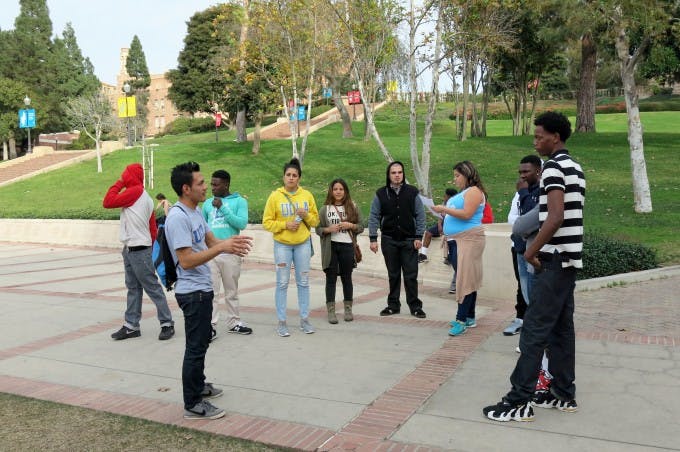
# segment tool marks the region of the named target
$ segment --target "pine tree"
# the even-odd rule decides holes
[[[218,102],[222,95],[225,82],[221,75],[220,69],[216,64],[215,59],[220,47],[229,44],[222,33],[215,36],[215,28],[214,23],[223,10],[220,6],[214,6],[203,11],[197,12],[191,17],[187,25],[187,34],[184,39],[184,47],[178,57],[178,67],[169,71],[167,75],[172,84],[169,90],[169,97],[179,110],[192,113],[199,112],[211,112],[211,102]]]
[[[61,96],[69,99],[93,93],[99,90],[100,83],[94,72],[94,68],[88,57],[84,58],[77,42],[75,32],[71,24],[67,23],[61,38],[56,38],[54,42],[53,56],[55,65],[58,91]]]
[[[14,80],[21,81],[35,90],[50,89],[53,85],[51,78],[52,73],[49,67],[52,48],[52,25],[46,0],[20,0],[20,12],[14,22],[15,27],[10,40],[6,44],[6,63],[2,69],[3,75]]]
[[[130,78],[128,82],[132,88],[136,99],[136,116],[134,120],[134,126],[136,130],[135,137],[141,135],[146,128],[148,112],[147,104],[149,97],[148,89],[151,81],[145,55],[140,40],[136,34],[131,42],[126,64],[126,70]]]
[[[140,41],[137,35],[135,35],[131,43],[126,63],[126,70],[130,78],[129,83],[136,90],[142,90],[148,88],[150,85],[150,76],[144,52]]]

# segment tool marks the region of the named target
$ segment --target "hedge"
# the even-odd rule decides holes
[[[577,279],[587,279],[608,276],[623,273],[652,269],[658,267],[658,261],[655,251],[649,247],[638,243],[633,243],[595,233],[589,233],[584,237],[583,256],[583,270],[578,273]]]

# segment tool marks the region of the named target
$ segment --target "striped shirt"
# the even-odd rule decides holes
[[[569,267],[582,268],[583,230],[583,209],[586,185],[584,175],[581,166],[570,157],[567,150],[563,149],[554,153],[544,164],[540,183],[539,212],[539,220],[541,228],[548,215],[547,193],[552,190],[560,190],[564,192],[564,220],[560,227],[549,241],[542,247],[540,251],[551,255],[556,251],[561,255],[563,268]]]

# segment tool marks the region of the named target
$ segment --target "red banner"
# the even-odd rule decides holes
[[[221,125],[222,119],[221,114],[222,113],[218,112],[216,113],[215,114],[215,123],[216,127],[219,127]]]
[[[347,94],[348,99],[348,103],[351,105],[353,104],[357,104],[361,103],[361,100],[360,91],[349,91]]]

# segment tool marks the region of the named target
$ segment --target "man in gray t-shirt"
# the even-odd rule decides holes
[[[215,237],[206,223],[198,207],[199,202],[205,201],[207,188],[198,163],[188,162],[174,167],[171,174],[171,184],[180,199],[170,210],[165,223],[167,241],[177,267],[178,280],[175,287],[176,300],[184,315],[186,342],[182,371],[182,378],[184,405],[184,417],[188,419],[216,419],[224,416],[224,410],[216,407],[205,399],[221,396],[223,391],[206,382],[204,373],[205,359],[211,336],[211,319],[214,294],[212,288],[211,274],[207,263],[216,256],[222,253],[230,253],[244,257],[252,246],[252,237],[238,235],[225,240],[220,240]]]

